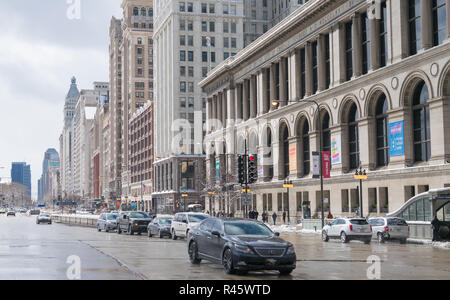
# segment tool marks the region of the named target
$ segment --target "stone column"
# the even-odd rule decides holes
[[[222,108],[223,104],[222,93],[219,92],[217,98],[217,118],[220,122],[220,126],[219,124],[218,129],[222,129],[223,127],[223,115]]]
[[[370,20],[370,48],[371,46],[370,53],[370,59],[371,63],[370,68],[371,71],[377,70],[380,66],[380,21],[375,18],[371,19]]]
[[[442,164],[447,163],[450,159],[450,142],[448,138],[450,135],[450,116],[449,97],[440,97],[442,98],[432,99],[428,101],[430,109],[430,119],[431,147],[431,162]]]
[[[270,110],[271,112],[274,108],[272,105],[272,101],[275,100],[279,100],[274,98],[276,98],[276,91],[275,93],[276,85],[276,78],[275,80],[276,74],[275,65],[273,62],[270,67],[270,97],[269,101],[270,105]]]
[[[228,104],[227,97],[227,90],[225,90],[221,93],[222,101],[222,122],[223,128],[226,128],[227,126],[227,118],[228,113],[227,108]]]
[[[279,93],[280,97],[280,106],[286,106],[287,104],[287,92],[286,94],[287,84],[286,72],[287,70],[287,61],[285,57],[282,57],[279,63],[280,69],[279,73],[280,75]]]
[[[273,176],[274,180],[278,180],[280,176],[279,159],[279,150],[280,146],[278,141],[273,138],[277,135],[273,134],[272,139],[272,141],[276,141],[271,145],[273,145],[272,149],[273,167]]]
[[[256,76],[252,75],[249,80],[250,82],[250,118],[254,119],[257,115],[257,87]]]
[[[300,61],[300,52],[297,48],[291,55],[291,68],[290,75],[291,73],[290,86],[291,84],[290,90],[291,92],[290,99],[295,100],[299,99],[301,94],[300,92],[301,90],[301,82]]]
[[[260,108],[261,114],[263,114],[267,113],[270,109],[270,100],[268,95],[267,94],[267,85],[270,79],[268,75],[267,77],[267,69],[265,68],[263,68],[261,73],[262,75],[262,83],[259,87],[262,93],[262,98],[261,96],[262,102],[262,104]]]
[[[367,118],[363,118],[365,119],[360,119],[358,123],[359,141],[359,153],[361,164],[364,170],[365,169],[370,169],[369,165],[370,161],[369,153],[370,155],[369,147],[371,143],[370,144],[369,125],[369,119]]]
[[[244,94],[243,100],[242,100],[244,104],[243,111],[244,117],[244,121],[247,121],[249,116],[250,116],[249,97],[250,97],[249,84],[249,80],[247,79],[245,79],[243,84]]]
[[[337,39],[335,36],[335,39],[338,43],[333,50],[332,60],[334,64],[336,72],[336,79],[334,82],[334,87],[346,81],[346,55],[345,51],[346,35],[345,23],[339,23],[337,26]],[[338,59],[334,59],[334,55],[336,55],[338,50]]]
[[[206,118],[207,133],[210,133],[210,119],[212,118],[211,111],[211,99],[209,98],[207,98],[206,104],[207,120]]]
[[[322,34],[320,34],[318,40],[318,53],[317,57],[318,69],[318,92],[326,90],[326,50],[325,45],[326,47],[326,42],[325,40],[326,36]]]
[[[236,105],[236,120],[242,121],[243,119],[243,114],[242,105],[243,101],[242,97],[243,93],[242,94],[243,88],[243,84],[239,83],[237,86],[236,91],[237,95],[236,100],[237,98]]]
[[[226,90],[227,97],[227,104],[228,120],[226,121],[234,121],[236,118],[235,104],[236,100],[235,95],[235,89],[230,88]],[[227,123],[227,127],[229,126]]]
[[[447,29],[447,39],[450,39],[450,0],[446,0],[446,13]]]
[[[312,43],[308,41],[305,47],[305,52],[306,60],[305,58],[306,66],[305,70],[306,82],[305,80],[306,86],[306,94],[305,96],[307,97],[312,95],[313,87],[313,78],[312,53]]]
[[[358,77],[362,75],[362,46],[361,19],[361,15],[358,13],[354,13],[356,14],[352,16],[353,27],[352,25],[352,37],[353,59],[353,77]]]
[[[420,4],[421,22],[421,29],[422,49],[426,50],[432,47],[433,47],[433,28],[432,5],[432,0],[421,0]]]
[[[257,84],[256,83],[257,89],[257,115],[259,116],[265,113],[264,111],[265,95],[264,97],[265,92],[264,77],[263,72],[264,74],[265,69],[259,70],[256,76],[256,80]]]

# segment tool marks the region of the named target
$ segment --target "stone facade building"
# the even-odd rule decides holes
[[[321,139],[323,152],[330,154],[331,177],[324,179],[324,208],[335,216],[353,214],[359,209],[357,187],[359,183],[353,176],[360,166],[369,174],[362,188],[364,215],[382,215],[395,210],[414,195],[430,189],[450,186],[450,2],[450,0],[389,0],[368,2],[364,0],[310,0],[234,57],[219,65],[199,85],[207,91],[207,176],[210,183],[221,185],[226,174],[231,174],[236,183],[236,154],[244,152],[245,140],[250,153],[258,155],[258,182],[252,186],[252,208],[279,214],[286,210],[292,223],[305,216],[318,216],[322,201],[319,179],[313,178],[313,152],[319,151]],[[292,180],[294,185],[288,194],[282,183],[287,179]],[[234,201],[233,208],[239,216],[242,212],[242,202]],[[221,205],[212,199],[212,207]]]

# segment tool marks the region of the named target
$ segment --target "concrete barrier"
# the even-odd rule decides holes
[[[86,227],[95,228],[97,227],[98,216],[81,216],[83,217],[78,216],[56,215],[52,215],[52,218],[55,223],[59,223],[74,226]]]

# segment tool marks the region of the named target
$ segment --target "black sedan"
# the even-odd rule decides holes
[[[281,239],[278,233],[275,233],[263,223],[255,221],[239,219],[226,219],[210,218],[205,220],[190,231],[188,239],[188,251],[190,260],[192,264],[199,264],[203,258],[214,263],[222,264],[226,273],[233,274],[237,272],[241,274],[245,274],[249,271],[256,270],[277,270],[283,275],[289,275],[296,267],[296,255],[295,250],[292,244]]]
[[[148,237],[152,237],[154,235],[159,236],[161,239],[165,236],[171,237],[171,226],[173,218],[171,217],[157,217],[152,220],[152,221],[148,226],[147,230],[148,234]]]

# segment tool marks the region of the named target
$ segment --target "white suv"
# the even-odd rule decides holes
[[[172,239],[175,240],[179,237],[187,238],[189,232],[192,227],[198,224],[205,219],[210,217],[209,215],[200,213],[177,213],[174,218],[171,225],[171,231]]]
[[[340,239],[342,243],[346,243],[352,240],[358,240],[362,241],[366,244],[370,244],[372,237],[372,226],[368,223],[366,219],[362,218],[338,218],[331,223],[325,226],[322,231],[322,240],[327,243],[330,238]]]

